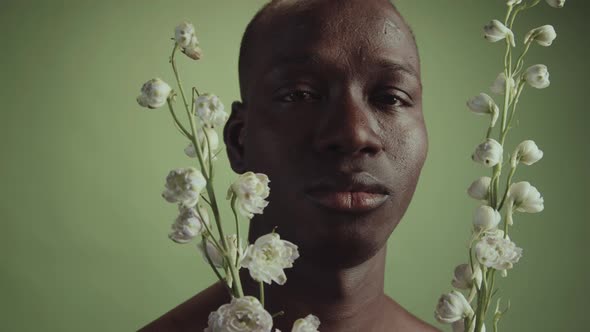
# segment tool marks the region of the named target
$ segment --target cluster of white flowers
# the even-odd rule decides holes
[[[192,59],[197,60],[202,57],[202,50],[200,49],[198,40],[195,34],[194,26],[190,23],[186,22],[183,22],[175,28],[175,40],[178,46],[181,48],[182,52]]]
[[[246,253],[241,265],[248,269],[252,278],[257,281],[269,284],[273,281],[282,286],[287,280],[284,269],[293,267],[293,261],[299,257],[298,247],[294,244],[285,240],[281,240],[279,234],[275,233],[270,233],[260,237],[246,249]]]
[[[259,214],[263,213],[263,209],[267,206],[269,202],[265,200],[270,194],[269,179],[267,175],[260,173],[256,173],[249,171],[243,174],[232,184],[228,190],[227,197],[229,199],[235,195],[236,196],[239,213],[250,220],[254,214]]]
[[[193,96],[192,105],[188,103],[174,59],[177,49],[196,61],[202,54],[193,24],[184,21],[175,28],[174,48],[170,59],[190,123],[189,131],[178,119],[174,110],[175,93],[167,83],[156,77],[142,85],[141,93],[136,100],[141,107],[158,108],[168,103],[176,127],[190,142],[183,152],[190,158],[202,157],[198,160],[201,170],[191,167],[173,169],[168,173],[162,197],[168,202],[178,204],[179,213],[172,225],[168,237],[176,243],[188,243],[198,236],[203,238],[196,246],[205,261],[210,264],[220,281],[225,282],[232,298],[231,302],[223,305],[209,315],[207,332],[270,332],[273,325],[272,317],[264,308],[264,301],[251,296],[245,296],[239,277],[239,268],[247,268],[252,278],[260,283],[263,292],[262,282],[283,285],[287,280],[284,269],[291,268],[299,255],[298,246],[283,239],[275,232],[261,236],[245,249],[239,236],[240,229],[237,212],[250,220],[255,214],[262,214],[270,194],[269,177],[263,173],[245,172],[228,189],[227,196],[236,214],[236,234],[224,235],[219,209],[213,190],[213,173],[210,168],[211,162],[215,160],[220,140],[215,128],[221,128],[229,118],[223,104],[217,96],[208,93],[199,95],[196,88],[192,88]],[[317,332],[320,324],[319,318],[311,314],[294,322],[291,332]],[[212,233],[208,210],[200,201],[202,191],[207,187],[208,181],[211,186],[203,199],[213,211],[219,237]],[[224,277],[218,268],[225,272]]]

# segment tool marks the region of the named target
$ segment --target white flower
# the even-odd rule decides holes
[[[458,291],[454,290],[449,293],[440,296],[435,312],[435,318],[442,323],[449,324],[463,319],[467,317],[471,317],[474,313],[470,305],[463,295],[463,294]]]
[[[477,200],[488,200],[489,192],[489,188],[491,181],[490,177],[485,176],[479,178],[473,182],[469,187],[467,191],[468,195],[473,198]]]
[[[195,60],[201,59],[202,54],[202,50],[198,47],[199,43],[195,33],[194,27],[191,23],[183,22],[175,28],[175,38],[177,45],[181,48],[182,52],[191,58]]]
[[[319,329],[320,322],[319,318],[311,314],[310,314],[303,318],[297,319],[294,323],[291,332],[318,332],[318,327]]]
[[[208,262],[206,254],[208,254],[214,266],[220,268],[224,267],[224,260],[223,255],[215,246],[211,240],[207,239],[205,242],[201,241],[197,246],[198,251],[202,256],[205,262]],[[206,252],[204,251],[206,247]]]
[[[179,205],[179,215],[176,219],[172,226],[172,230],[169,234],[169,238],[175,242],[180,243],[187,243],[195,237],[201,235],[205,229],[203,223],[209,221],[203,221],[198,215],[194,207],[186,207],[182,205]]]
[[[490,230],[496,228],[501,220],[501,216],[499,212],[491,207],[486,205],[482,205],[477,207],[474,214],[473,221],[476,230],[480,231],[485,230]]]
[[[516,5],[521,3],[523,1],[521,0],[507,0],[507,5],[510,6]]]
[[[454,277],[451,283],[455,288],[460,289],[470,289],[473,285],[474,280],[478,290],[480,287],[483,280],[483,275],[481,270],[478,264],[474,264],[475,268],[475,273],[473,273],[471,268],[469,264],[460,264],[455,268],[454,273]]]
[[[535,163],[540,160],[543,156],[543,151],[538,148],[534,141],[530,140],[525,140],[518,145],[515,150],[511,157],[511,166],[516,167],[519,161],[520,162],[526,165],[531,165]]]
[[[477,146],[475,151],[472,155],[472,159],[476,162],[488,167],[492,167],[496,165],[502,161],[503,148],[496,140],[489,138],[482,143]]]
[[[491,114],[492,118],[491,123],[492,128],[494,126],[498,118],[499,114],[499,109],[492,98],[488,95],[484,93],[480,93],[480,94],[472,98],[467,101],[467,105],[470,110],[478,114]]]
[[[211,147],[212,159],[213,161],[217,160],[215,153],[218,148],[219,144],[219,138],[217,133],[215,129],[207,127],[197,128],[197,141],[202,147],[202,157],[207,161],[209,151],[207,141],[207,137],[209,141],[209,146]],[[186,155],[191,158],[197,158],[197,153],[192,142],[184,149]]]
[[[556,8],[560,8],[564,7],[565,1],[566,0],[546,0],[547,3],[552,7]]]
[[[246,249],[245,256],[242,262],[241,266],[249,269],[250,274],[253,279],[257,281],[262,281],[271,284],[272,280],[278,284],[283,285],[286,281],[286,276],[283,269],[292,267],[294,260],[300,256],[296,245],[288,241],[281,240],[279,234],[275,233],[270,233],[260,237]]]
[[[525,44],[530,43],[528,42],[536,41],[539,45],[547,47],[550,46],[557,36],[554,27],[551,25],[546,25],[530,30],[525,36]]]
[[[498,94],[500,95],[505,93],[508,84],[508,91],[514,92],[515,86],[515,82],[513,78],[511,76],[507,81],[505,75],[503,72],[498,75],[490,89],[493,93]]]
[[[497,270],[504,270],[512,268],[514,264],[518,262],[522,255],[522,248],[516,247],[515,243],[514,243],[507,238],[506,239],[501,236],[490,234],[486,234],[475,246],[475,253],[477,258],[480,263],[489,268],[493,268]]]
[[[193,43],[196,38],[195,31],[193,24],[186,22],[181,22],[175,29],[175,38],[176,42],[180,47],[184,48],[189,47]]]
[[[513,32],[500,21],[493,19],[488,25],[484,26],[484,38],[491,42],[496,42],[506,38],[510,44],[514,47],[515,45],[514,36]]]
[[[521,181],[523,182],[513,183],[510,187],[507,196],[507,221],[509,225],[513,225],[512,215],[513,211],[529,213],[536,213],[541,212],[544,208],[544,200],[539,191],[527,181]]]
[[[273,322],[272,317],[255,297],[249,296],[245,296],[240,298],[232,298],[231,303],[220,306],[217,311],[210,313],[208,320],[208,326],[203,332],[270,332],[272,328]]]
[[[268,183],[270,182],[268,178],[265,174],[248,171],[240,176],[229,188],[227,198],[229,199],[234,194],[236,195],[238,208],[240,213],[247,218],[251,219],[255,213],[258,214],[263,214],[263,209],[267,206],[269,202],[264,200],[269,196],[270,190]]]
[[[523,75],[527,83],[533,87],[539,89],[547,88],[550,84],[549,77],[549,73],[546,65],[541,64],[537,64],[529,67]]]
[[[192,167],[186,168],[178,168],[170,171],[166,179],[165,189],[162,195],[169,203],[180,203],[188,207],[195,206],[198,201],[200,193],[206,185],[206,180],[200,171]]]
[[[141,93],[136,99],[140,106],[145,107],[152,109],[158,108],[166,104],[168,98],[172,90],[170,86],[165,82],[159,78],[154,78],[144,83],[141,89]]]
[[[210,127],[212,128],[216,126],[223,126],[228,118],[228,114],[224,110],[224,106],[221,101],[216,95],[205,93],[201,95],[194,101],[196,113],[203,122],[204,126]]]

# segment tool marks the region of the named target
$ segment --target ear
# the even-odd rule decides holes
[[[246,117],[244,104],[238,101],[234,101],[232,104],[232,108],[230,116],[223,130],[223,135],[227,153],[231,168],[237,173],[241,174],[245,172],[244,144],[246,131],[245,120]]]

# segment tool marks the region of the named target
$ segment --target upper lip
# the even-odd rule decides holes
[[[349,174],[328,177],[324,177],[312,183],[304,189],[307,193],[318,192],[362,192],[378,194],[391,195],[392,190],[387,186],[372,175],[366,172],[359,173]]]

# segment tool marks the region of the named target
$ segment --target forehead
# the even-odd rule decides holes
[[[417,52],[411,33],[406,25],[390,4],[385,1],[302,1],[300,6],[287,6],[275,9],[262,18],[255,36],[252,64],[256,72],[262,71],[266,72],[282,65],[303,63],[316,64],[320,62],[330,62],[350,67],[358,67],[364,64],[389,63],[394,67],[404,69],[418,78],[420,69]]]

